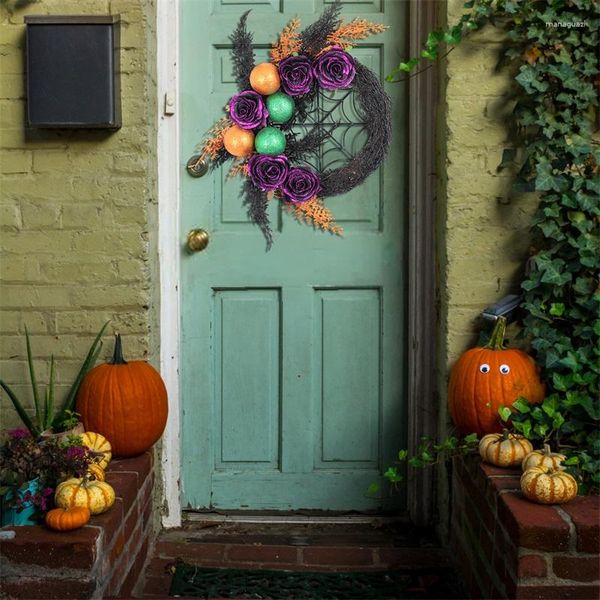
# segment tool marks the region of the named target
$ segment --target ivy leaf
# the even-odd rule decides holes
[[[467,444],[473,444],[478,443],[478,437],[476,433],[472,433],[466,436],[465,435],[464,442]]]
[[[530,405],[525,398],[521,397],[519,397],[512,405],[519,413],[524,414],[531,412],[531,408]]]
[[[401,475],[395,467],[390,467],[384,472],[384,477],[390,481],[390,482],[395,483],[401,482],[403,479],[402,475]]]
[[[374,495],[380,492],[380,488],[379,484],[375,483],[371,483],[368,487],[367,492],[368,494],[373,495]]]
[[[504,406],[500,406],[498,410],[498,413],[502,421],[507,422],[510,418],[512,414],[512,412],[509,407]]]
[[[410,61],[400,63],[398,67],[399,71],[409,72],[413,70],[416,66],[418,64],[418,60],[417,58],[413,58],[409,60]]]
[[[523,57],[530,65],[534,65],[542,54],[542,53],[536,45],[526,50]]]
[[[438,54],[437,50],[423,50],[421,53],[421,57],[432,61],[437,59],[438,55]]]

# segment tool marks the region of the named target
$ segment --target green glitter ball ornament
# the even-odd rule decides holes
[[[284,124],[292,118],[295,108],[295,103],[292,97],[291,97],[279,91],[267,97],[266,104],[270,119],[274,123]]]
[[[255,139],[255,149],[260,154],[273,155],[278,155],[284,152],[286,145],[285,135],[279,129],[272,127],[267,127],[257,132]]]

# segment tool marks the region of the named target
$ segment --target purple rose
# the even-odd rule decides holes
[[[267,120],[268,112],[261,95],[254,91],[248,90],[237,94],[232,97],[229,102],[229,115],[231,119],[235,124],[244,129],[253,129],[257,127],[265,127]]]
[[[349,87],[354,79],[356,73],[354,59],[346,52],[338,48],[334,48],[324,54],[315,61],[313,68],[315,76],[321,87],[327,90],[332,91]]]
[[[291,56],[279,62],[279,73],[283,89],[289,96],[298,96],[306,94],[311,91],[314,81],[314,77],[311,60],[304,56]]]
[[[289,169],[287,157],[285,155],[271,156],[267,155],[253,154],[248,161],[248,168],[251,179],[255,186],[264,191],[271,191],[280,187],[287,178]]]
[[[317,195],[321,188],[319,176],[315,172],[310,169],[302,167],[295,167],[290,169],[286,180],[281,189],[285,197],[289,200],[295,203],[305,202]]]

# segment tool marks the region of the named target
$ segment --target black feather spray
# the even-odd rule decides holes
[[[249,79],[250,73],[254,67],[254,52],[252,44],[253,38],[252,34],[247,31],[246,26],[247,17],[250,11],[249,9],[241,17],[236,28],[229,38],[232,43],[231,55],[233,64],[233,71],[236,82],[240,91],[251,88]]]
[[[251,180],[247,179],[243,185],[241,194],[244,198],[243,203],[247,208],[247,213],[251,221],[259,227],[265,238],[267,243],[266,250],[270,250],[273,240],[271,227],[267,210],[268,206],[268,199],[266,193],[260,190],[252,184]]]
[[[325,10],[319,18],[319,19],[305,29],[300,35],[300,39],[302,46],[302,52],[313,56],[319,53],[327,44],[327,37],[339,27],[340,23],[340,19],[339,14],[341,10],[342,6],[339,0],[337,0]]]
[[[298,139],[298,138],[290,136],[287,141],[286,148],[286,153],[291,161],[304,160],[311,154],[317,154],[322,144],[328,138],[328,133],[319,127],[314,127],[303,137]]]

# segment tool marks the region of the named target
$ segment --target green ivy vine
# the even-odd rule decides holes
[[[420,57],[401,63],[386,79],[391,82],[398,82],[419,73],[423,61],[439,61],[472,32],[489,25],[503,29],[506,35],[502,62],[515,71],[514,108],[512,114],[511,147],[504,151],[500,169],[510,166],[517,170],[512,193],[538,192],[539,204],[532,223],[533,249],[528,272],[522,284],[524,316],[521,335],[528,340],[547,384],[547,396],[541,405],[532,405],[521,397],[513,405],[514,413],[507,406],[499,412],[506,422],[510,415],[512,428],[530,439],[549,443],[568,456],[567,467],[578,475],[583,492],[600,485],[600,145],[593,137],[593,130],[598,127],[598,87],[600,80],[598,57],[600,19],[598,2],[591,0],[471,0],[464,3],[464,13],[456,23],[445,30],[430,32]],[[466,446],[453,438],[450,445],[443,442],[432,449],[418,448],[412,466],[424,466],[436,462],[438,448],[445,452]],[[384,475],[395,484],[402,477],[397,468],[393,467]],[[401,450],[400,460],[408,460]]]

